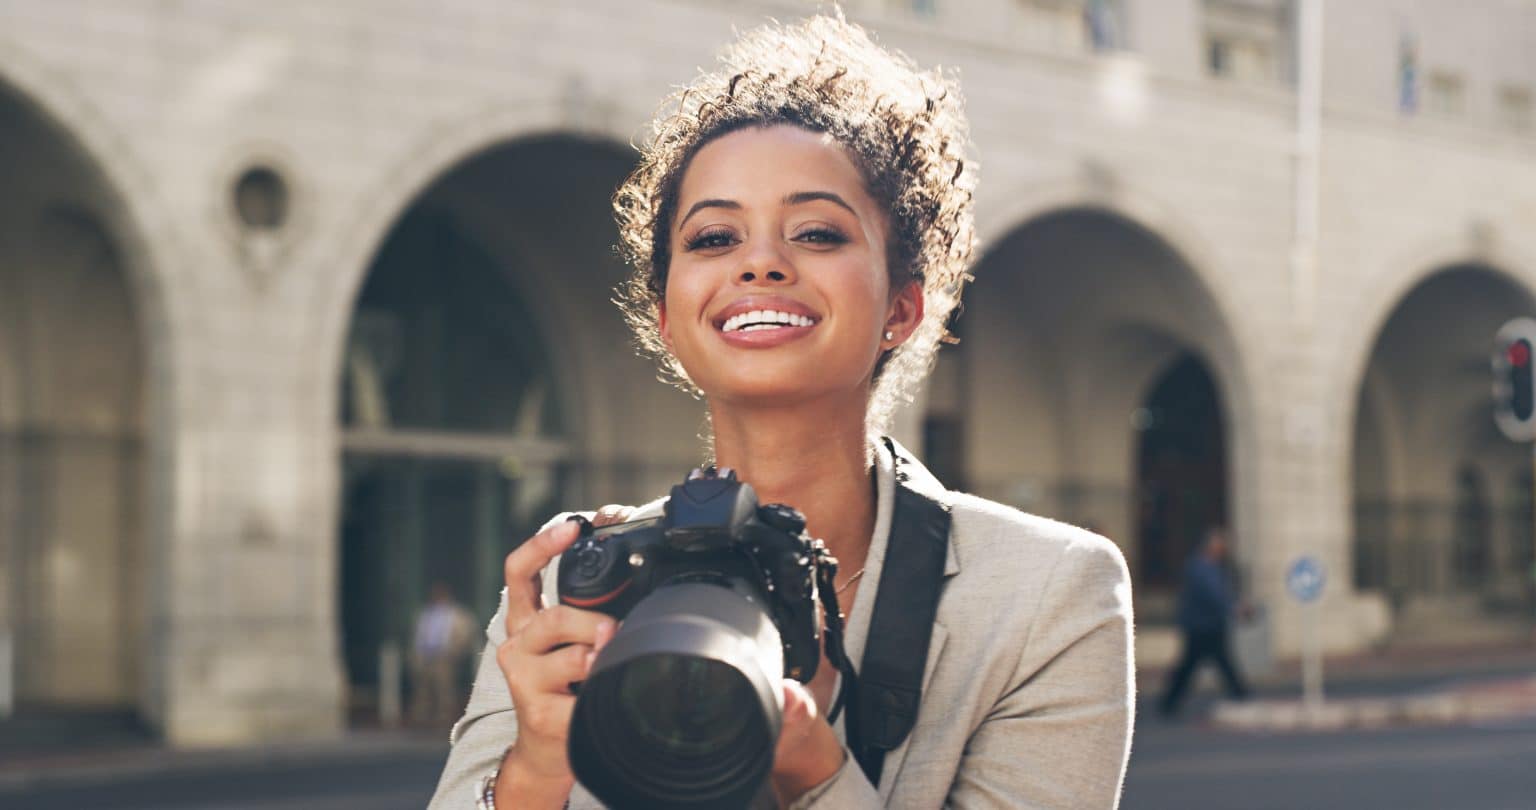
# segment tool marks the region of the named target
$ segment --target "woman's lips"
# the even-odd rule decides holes
[[[816,328],[816,323],[809,326],[795,326],[782,324],[766,328],[742,329],[728,332],[716,330],[722,339],[730,345],[745,348],[765,348],[781,345],[803,337]]]

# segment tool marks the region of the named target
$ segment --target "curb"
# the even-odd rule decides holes
[[[1210,719],[1213,726],[1242,731],[1329,731],[1371,729],[1406,726],[1425,726],[1500,721],[1536,716],[1536,675],[1502,681],[1472,685],[1459,689],[1392,697],[1347,698],[1326,700],[1319,704],[1309,704],[1299,699],[1220,702],[1213,709]]]

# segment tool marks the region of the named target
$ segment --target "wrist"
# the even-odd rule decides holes
[[[541,766],[514,745],[507,750],[500,764],[494,787],[496,808],[561,808],[565,806],[575,780],[562,761],[557,767]]]

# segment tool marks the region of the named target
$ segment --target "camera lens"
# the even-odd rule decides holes
[[[605,805],[616,808],[739,808],[748,806],[767,782],[782,718],[782,642],[771,620],[754,601],[723,584],[686,583],[663,586],[639,602],[601,653],[577,697],[569,739],[569,758],[577,779]]]
[[[718,661],[673,655],[654,655],[634,661],[624,667],[618,685],[619,699],[627,721],[647,745],[657,746],[670,756],[697,757],[713,754],[742,735],[750,721],[750,713],[742,710],[755,699],[750,687],[735,669]]]

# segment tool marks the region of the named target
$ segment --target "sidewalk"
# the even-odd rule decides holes
[[[1215,727],[1247,731],[1322,731],[1400,726],[1493,723],[1536,718],[1536,645],[1465,645],[1426,647],[1401,647],[1365,654],[1329,658],[1324,664],[1324,700],[1316,706],[1303,702],[1300,661],[1283,661],[1270,672],[1250,680],[1256,698],[1242,702],[1220,701],[1213,706],[1207,719]],[[1167,672],[1142,671],[1137,674],[1144,698],[1158,694]]]
[[[73,729],[54,729],[49,738],[29,747],[19,735],[31,729],[0,722],[0,794],[59,783],[76,784],[230,769],[271,770],[297,764],[344,764],[403,756],[447,756],[447,732],[406,729],[353,729],[334,739],[296,741],[278,744],[192,750],[170,749],[143,731],[133,734],[118,733],[107,738],[69,735],[87,735],[102,722],[99,718],[74,718]]]

